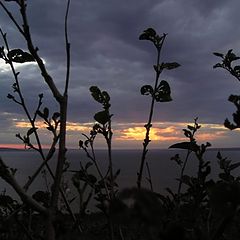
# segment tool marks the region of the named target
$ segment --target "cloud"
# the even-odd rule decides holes
[[[92,99],[88,90],[90,86],[96,85],[103,89],[108,91],[111,96],[113,119],[115,123],[135,123],[147,120],[149,112],[150,100],[149,96],[141,96],[139,91],[142,85],[149,84],[154,84],[154,77],[153,65],[156,60],[156,52],[150,42],[138,40],[139,34],[148,27],[154,27],[160,34],[164,32],[169,33],[162,51],[162,61],[178,61],[182,66],[176,70],[164,72],[161,78],[168,81],[171,87],[173,101],[169,103],[160,103],[155,106],[154,121],[179,122],[187,122],[198,116],[203,123],[222,124],[226,117],[230,117],[235,108],[226,100],[231,93],[238,94],[239,83],[225,72],[220,70],[213,70],[212,66],[219,60],[211,53],[215,51],[224,52],[231,48],[240,50],[238,24],[240,2],[236,0],[230,1],[214,0],[210,2],[185,0],[181,1],[172,0],[150,1],[145,0],[121,2],[106,0],[100,1],[72,1],[69,20],[69,37],[71,44],[71,78],[69,92],[69,99],[68,118],[69,122],[92,122],[94,113],[101,110],[101,106]],[[45,60],[47,69],[54,79],[58,87],[63,91],[66,71],[66,61],[64,39],[64,18],[66,2],[56,0],[50,1],[42,0],[28,2],[28,16],[34,44],[39,47],[39,54]],[[38,93],[44,93],[43,107],[49,107],[52,112],[57,110],[58,106],[54,101],[51,94],[43,80],[40,72],[35,65],[20,66],[20,81],[30,112],[34,114],[38,101]],[[0,67],[1,86],[0,93],[2,100],[0,104],[0,111],[11,113],[18,118],[25,118],[24,111],[18,106],[5,97],[11,90],[13,79],[12,75],[6,68],[5,63],[1,62]],[[26,48],[24,41],[5,14],[1,14],[0,19],[3,30],[7,32],[11,48]],[[0,124],[6,126],[10,134],[12,124],[11,119],[4,116]],[[18,16],[18,11],[13,6],[13,2],[6,5]],[[138,125],[131,127],[137,131]]]

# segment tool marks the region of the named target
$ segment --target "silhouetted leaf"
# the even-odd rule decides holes
[[[187,128],[192,131],[195,131],[197,129],[193,126],[189,125],[187,125]]]
[[[187,175],[183,175],[181,179],[180,180],[181,182],[191,187],[192,186],[192,182],[191,177]]]
[[[224,123],[224,126],[229,129],[232,130],[236,129],[237,128],[234,124],[230,123],[230,122],[227,118]]]
[[[14,62],[20,63],[31,62],[35,61],[35,60],[32,55],[20,49],[12,49],[14,50],[10,50],[7,55],[9,59],[13,61]]]
[[[219,63],[216,64],[212,67],[215,68],[222,67],[223,65]]]
[[[213,52],[214,55],[222,58],[224,57],[224,54],[216,52]]]
[[[37,201],[42,203],[46,206],[48,205],[50,198],[50,196],[48,192],[40,191],[35,192],[32,196],[34,200],[35,199]]]
[[[87,162],[85,166],[85,170],[86,170],[94,164],[91,162]]]
[[[55,122],[60,116],[60,113],[58,112],[54,112],[53,116],[52,117],[52,118]]]
[[[47,119],[49,116],[49,110],[46,106],[43,111],[44,119]]]
[[[51,125],[47,127],[48,130],[52,132],[54,132],[54,127]]]
[[[14,96],[10,94],[9,95],[8,93],[7,98],[12,99],[14,99]]]
[[[79,147],[82,148],[83,146],[83,141],[81,140],[79,140]]]
[[[185,129],[183,129],[184,133],[184,135],[188,138],[192,138],[192,134],[189,130]]]
[[[238,65],[234,67],[234,71],[239,72],[240,72],[240,66]]]
[[[232,164],[229,166],[229,170],[231,171],[239,167],[240,166],[240,162]]]
[[[153,28],[149,28],[145,30],[144,31],[139,37],[139,40],[151,40],[156,36],[156,32]]]
[[[91,85],[90,90],[92,96],[97,102],[102,103],[103,103],[103,100],[100,89],[96,86],[92,86]]]
[[[109,102],[110,101],[110,97],[108,93],[106,91],[102,91],[102,95],[106,102]]]
[[[148,40],[149,38],[148,34],[144,33],[143,33],[139,36],[139,40]]]
[[[153,93],[153,89],[151,85],[145,85],[143,86],[142,86],[141,90],[140,90],[142,95],[150,95],[148,94],[152,95]]]
[[[0,47],[0,58],[4,58],[4,47]]]
[[[156,31],[152,28],[148,28],[148,29],[143,32],[145,32],[149,35],[151,36],[155,36],[156,35]]]
[[[194,142],[180,142],[182,143],[177,143],[170,146],[169,148],[185,149],[190,150],[195,152],[199,150],[199,146]]]
[[[14,2],[18,2],[20,0],[4,0],[5,2],[9,2],[13,1]]]
[[[37,130],[39,128],[34,127],[30,128],[27,132],[27,136],[29,136]]]
[[[180,65],[180,64],[176,62],[171,62],[173,63],[165,63],[163,64],[163,68],[167,69],[168,70],[174,69],[182,65]]]
[[[158,102],[167,102],[172,101],[171,94],[170,96],[171,92],[170,87],[168,83],[164,80],[162,80],[159,85],[156,92],[154,94],[155,100]]]
[[[97,179],[94,175],[90,174],[88,176],[88,180],[90,184],[95,184],[97,181]]]
[[[228,101],[233,102],[231,103],[237,104],[240,100],[240,96],[231,94],[228,99]]]
[[[110,97],[108,93],[105,91],[100,92],[102,91],[96,86],[92,86],[91,85],[90,90],[92,96],[95,100],[103,105],[104,109],[109,109],[111,105],[110,106],[109,100],[110,102]]]
[[[7,207],[11,206],[14,202],[14,201],[10,196],[6,195],[4,195],[0,194],[0,206],[3,207]]]
[[[94,115],[94,119],[101,124],[103,124],[103,125],[107,123],[110,119],[110,117],[108,111],[101,111],[99,112]]]

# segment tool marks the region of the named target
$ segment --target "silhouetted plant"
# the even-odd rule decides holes
[[[236,62],[235,61],[240,59],[240,57],[239,57],[234,54],[232,49],[230,49],[227,53],[226,55],[225,55],[221,53],[216,53],[218,52],[212,53],[216,56],[221,58],[222,60],[222,62],[214,65],[213,68],[222,68],[226,70],[239,81],[240,81],[240,65],[232,65]],[[228,118],[225,120],[224,125],[227,128],[231,130],[233,130],[237,128],[240,128],[240,96],[238,95],[230,95],[228,99],[228,101],[229,101],[234,104],[237,109],[235,113],[232,114],[234,123],[231,123]]]
[[[28,48],[27,51],[17,48],[11,49],[8,43],[7,35],[0,29],[4,45],[0,49],[0,58],[5,61],[5,63],[9,65],[13,74],[14,82],[12,86],[13,90],[13,94],[9,93],[7,97],[14,102],[21,106],[31,126],[25,135],[19,133],[15,136],[20,139],[24,144],[26,148],[34,149],[39,153],[43,161],[43,162],[33,174],[23,188],[19,185],[13,175],[5,164],[0,158],[1,177],[13,187],[19,195],[24,203],[43,214],[46,218],[46,239],[55,239],[55,233],[53,223],[57,213],[59,198],[59,194],[60,192],[70,214],[75,222],[75,217],[66,198],[61,188],[61,182],[63,173],[65,168],[66,158],[66,122],[67,116],[68,90],[70,66],[70,44],[68,40],[68,32],[67,25],[70,0],[67,1],[67,4],[65,18],[65,42],[67,62],[66,67],[66,76],[64,90],[62,94],[58,88],[57,88],[54,81],[48,72],[43,61],[42,60],[39,55],[39,50],[33,43],[27,17],[27,0],[17,0],[12,2],[18,6],[20,11],[20,20],[13,15],[8,9],[3,1],[0,1],[0,5],[24,39]],[[20,81],[19,82],[20,73],[15,70],[14,63],[20,63],[33,62],[34,60],[41,72],[43,79],[47,84],[51,92],[59,107],[59,111],[54,113],[50,117],[48,108],[46,107],[41,111],[40,109],[42,105],[43,94],[38,94],[38,103],[35,111],[32,115],[28,108],[21,90]],[[42,202],[36,201],[33,197],[29,196],[26,192],[29,187],[39,174],[45,165],[53,179],[53,186],[47,207],[42,205]],[[43,118],[47,129],[52,133],[53,139],[51,146],[46,156],[43,151],[40,138],[38,134],[38,129],[36,125],[36,121],[37,117]],[[55,173],[53,173],[47,162],[54,156],[55,148],[57,144],[59,144],[57,165]],[[11,2],[6,0],[5,2]],[[33,142],[33,136],[35,139]]]
[[[117,170],[114,174],[112,155],[112,136],[113,134],[111,125],[113,124],[111,119],[113,115],[110,112],[110,107],[111,107],[109,94],[105,91],[101,91],[97,86],[91,86],[90,89],[91,94],[95,101],[101,104],[104,110],[97,112],[94,116],[94,118],[97,123],[95,124],[90,132],[90,136],[83,134],[86,139],[85,141],[80,140],[79,145],[85,152],[87,156],[91,161],[95,167],[100,178],[97,182],[96,176],[94,184],[90,184],[95,191],[95,199],[98,202],[97,207],[105,213],[109,220],[110,238],[113,239],[114,237],[113,226],[111,218],[109,214],[109,206],[114,198],[116,192],[115,187],[117,187],[116,179],[120,173],[120,170]],[[107,145],[108,159],[108,165],[107,172],[103,173],[98,164],[95,153],[94,146],[94,141],[97,135],[101,134],[105,140]],[[90,153],[89,150],[89,145],[90,147]],[[86,184],[87,182],[85,178]]]
[[[141,188],[142,179],[144,164],[145,166],[146,157],[148,150],[147,148],[150,142],[150,132],[152,125],[152,120],[154,111],[154,107],[156,102],[168,102],[172,100],[170,87],[167,81],[163,80],[160,81],[160,76],[164,69],[169,70],[175,69],[181,65],[176,62],[160,62],[161,52],[167,34],[164,33],[162,36],[159,36],[153,28],[148,28],[139,36],[139,40],[147,40],[153,43],[157,51],[157,56],[156,65],[153,66],[156,73],[155,82],[153,86],[147,85],[142,86],[141,91],[141,95],[150,95],[151,99],[150,111],[149,113],[148,122],[144,126],[146,130],[145,138],[143,142],[143,149],[141,159],[140,166],[137,179],[137,184],[138,188]]]

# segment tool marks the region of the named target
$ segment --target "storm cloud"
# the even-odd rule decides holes
[[[71,44],[71,79],[69,91],[69,121],[85,123],[93,121],[93,114],[101,108],[90,96],[89,87],[95,85],[108,92],[111,96],[113,119],[114,123],[141,123],[147,120],[150,98],[146,96],[141,96],[140,89],[143,84],[154,84],[154,74],[153,65],[156,60],[156,52],[150,42],[138,40],[140,33],[148,27],[153,27],[159,34],[168,33],[163,49],[161,61],[175,61],[181,64],[181,68],[163,73],[162,79],[167,80],[171,87],[173,101],[168,103],[160,103],[156,105],[154,121],[173,122],[191,122],[197,115],[202,123],[215,124],[222,124],[226,117],[230,117],[235,108],[227,101],[229,94],[238,94],[239,84],[235,79],[223,71],[211,67],[220,60],[214,56],[213,52],[227,52],[230,48],[239,53],[240,46],[240,33],[238,26],[240,2],[236,0],[230,1],[218,0],[206,1],[198,0],[194,1],[188,0],[135,0],[127,1],[93,0],[89,1],[79,0],[71,1],[69,21],[69,37]],[[39,53],[46,63],[49,72],[55,80],[58,87],[63,89],[66,69],[66,61],[64,39],[64,20],[66,1],[58,0],[37,0],[28,2],[28,17],[35,45],[40,49]],[[44,93],[44,104],[57,110],[57,106],[51,99],[51,94],[43,80],[35,64],[24,66],[19,66],[21,84],[30,108],[33,112],[37,102],[39,93]],[[13,81],[11,72],[2,61],[0,72],[1,85],[0,92],[1,99],[0,106],[1,114],[0,125],[6,134],[13,131],[13,125],[12,116],[23,120],[25,116],[20,107],[5,97],[12,91],[11,86]],[[3,11],[0,11],[1,28],[8,33],[9,42],[12,48],[26,48],[25,44],[19,33]],[[11,2],[6,4],[20,20],[18,10]]]

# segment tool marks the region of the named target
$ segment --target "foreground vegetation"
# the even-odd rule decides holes
[[[119,239],[123,240],[144,239],[159,239],[163,240],[184,239],[195,240],[240,239],[240,218],[239,214],[240,194],[240,178],[233,175],[233,170],[239,167],[240,163],[233,163],[219,152],[216,157],[219,164],[219,173],[217,179],[210,179],[211,167],[210,161],[205,160],[205,154],[211,144],[207,142],[202,144],[197,142],[197,134],[201,127],[196,117],[193,124],[187,126],[183,131],[186,141],[174,144],[170,148],[185,150],[185,156],[177,154],[171,158],[179,167],[179,175],[176,182],[178,187],[176,192],[167,187],[167,194],[162,194],[154,191],[150,169],[146,158],[151,140],[150,135],[155,106],[159,102],[163,103],[171,101],[171,89],[167,81],[160,79],[162,73],[179,67],[179,62],[162,62],[161,53],[167,34],[159,35],[153,28],[147,28],[138,38],[152,43],[157,52],[157,58],[154,70],[156,75],[154,85],[144,85],[141,89],[141,94],[150,96],[150,104],[148,120],[144,127],[146,131],[139,168],[136,172],[136,186],[120,191],[117,182],[120,171],[113,168],[112,147],[112,120],[110,95],[96,86],[90,86],[90,92],[94,100],[100,104],[103,109],[94,115],[95,123],[88,136],[84,134],[79,143],[80,150],[86,153],[87,163],[80,163],[80,169],[71,172],[66,160],[66,127],[70,62],[70,44],[68,40],[68,33],[67,24],[70,1],[67,1],[65,20],[65,43],[67,60],[65,85],[63,91],[58,89],[39,55],[39,49],[34,44],[31,35],[26,12],[27,8],[27,0],[11,0],[19,7],[22,20],[21,25],[1,0],[1,6],[25,40],[28,50],[12,49],[9,45],[7,35],[0,29],[3,41],[3,45],[0,50],[0,56],[3,61],[10,66],[13,74],[14,81],[12,85],[13,93],[8,95],[9,99],[22,108],[31,125],[30,129],[23,135],[19,133],[15,135],[28,149],[32,149],[39,153],[43,161],[28,180],[24,186],[20,186],[14,175],[16,170],[5,164],[4,159],[0,159],[0,177],[12,186],[22,201],[17,201],[3,192],[0,196],[0,239],[46,239],[50,240],[59,239]],[[30,112],[25,102],[19,79],[21,75],[15,69],[14,63],[22,63],[35,61],[42,75],[59,107],[59,111],[51,113],[48,107],[43,106],[43,94],[38,94],[38,103],[34,113]],[[234,64],[239,58],[230,49],[227,54],[213,53],[222,60],[213,67],[222,68],[228,71],[233,76],[240,80],[240,66]],[[36,191],[32,196],[28,192],[29,187],[43,170],[44,166],[52,178],[51,188],[44,191]],[[101,137],[105,138],[108,155],[108,167],[105,171],[100,168],[95,152],[94,145],[96,137]],[[36,119],[42,119],[53,139],[49,150],[46,155],[42,148],[41,141],[36,124]],[[232,95],[228,99],[236,106],[237,110],[233,115],[233,124],[227,118],[224,124],[230,131],[240,127],[240,96]],[[63,183],[63,177],[65,173],[71,173],[73,186],[78,195],[71,200],[67,195],[67,191]],[[190,176],[186,174],[189,159],[192,154],[196,159],[196,175]],[[85,211],[93,198],[100,212],[89,214]],[[55,172],[50,168],[48,161],[57,153],[57,166]],[[144,167],[148,174],[146,178],[149,184],[149,189],[142,188]],[[79,202],[79,213],[72,212],[72,204],[75,200]],[[96,174],[92,173],[94,168]]]

